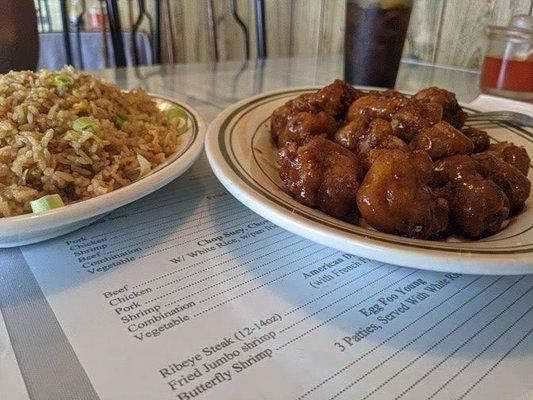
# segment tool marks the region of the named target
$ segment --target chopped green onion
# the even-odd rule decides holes
[[[189,130],[189,126],[187,122],[188,121],[184,121],[183,125],[178,128],[177,130],[178,136],[179,136],[185,133]]]
[[[120,128],[124,123],[125,122],[129,120],[129,118],[127,115],[120,112],[118,112],[115,114],[114,121],[116,126]]]
[[[188,116],[185,110],[181,108],[172,108],[167,111],[166,114],[167,119],[171,120],[175,118],[179,118],[181,119],[188,120]]]
[[[33,213],[40,212],[49,210],[65,206],[59,194],[52,194],[50,195],[46,195],[36,200],[30,202]]]
[[[59,89],[61,89],[70,86],[74,83],[74,79],[70,76],[65,74],[59,74],[54,76],[53,81],[54,86],[55,86]]]
[[[91,117],[81,117],[73,121],[73,129],[76,131],[81,133],[82,131],[91,129],[93,132],[97,132],[101,129],[100,125]]]
[[[189,128],[189,123],[188,125],[189,118],[185,110],[181,108],[172,108],[167,111],[166,116],[169,121],[173,120],[177,118],[180,120],[180,124],[175,124],[178,126],[177,131],[177,135],[181,135],[187,132]]]

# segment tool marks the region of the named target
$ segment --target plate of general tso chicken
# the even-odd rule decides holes
[[[331,84],[320,88],[294,88],[261,94],[233,105],[220,114],[210,126],[206,144],[207,155],[215,173],[224,186],[241,202],[265,218],[298,235],[344,252],[402,266],[459,273],[492,274],[512,274],[533,273],[533,206],[529,197],[533,175],[529,154],[533,154],[533,131],[502,121],[491,122],[469,121],[469,115],[483,111],[459,104],[454,93],[441,88],[429,87],[410,95],[396,91],[354,87],[339,79]]]

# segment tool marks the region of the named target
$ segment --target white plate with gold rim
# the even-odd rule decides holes
[[[516,274],[533,273],[533,196],[527,201],[525,210],[510,221],[506,229],[490,237],[474,241],[454,236],[442,241],[423,240],[406,238],[347,223],[299,203],[287,194],[279,177],[276,161],[276,149],[269,135],[269,117],[273,110],[287,101],[303,93],[318,89],[306,87],[285,89],[261,94],[239,102],[223,111],[209,126],[206,141],[206,151],[213,171],[224,186],[242,203],[260,215],[287,230],[311,240],[338,250],[383,262],[409,267],[450,272],[480,274]],[[503,123],[484,123],[482,128],[487,130],[493,141],[507,140],[526,147],[529,154],[533,155],[533,131]],[[533,113],[533,106],[488,96],[482,96],[474,102],[462,105],[469,112],[504,109]],[[533,169],[530,168],[529,179],[533,181]]]
[[[95,221],[111,211],[145,196],[153,192],[172,181],[190,168],[202,151],[205,137],[206,125],[198,113],[191,107],[183,103],[151,94],[152,99],[157,102],[159,109],[166,110],[177,106],[184,109],[188,115],[191,126],[182,136],[182,144],[179,150],[145,176],[131,184],[106,194],[48,211],[4,218],[0,218],[0,248],[13,247],[38,242],[65,234],[87,225]]]

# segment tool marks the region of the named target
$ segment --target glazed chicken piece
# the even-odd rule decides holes
[[[278,136],[276,142],[277,146],[281,148],[287,146],[293,142],[300,146],[307,137],[319,135],[328,136],[333,134],[337,129],[337,122],[328,114],[322,111],[317,113],[305,112],[298,112],[290,115],[287,123]]]
[[[402,139],[409,141],[419,132],[441,121],[442,117],[442,108],[439,104],[424,103],[414,100],[410,100],[412,101],[392,114],[391,118],[395,133],[399,135]]]
[[[382,119],[375,119],[370,123],[366,133],[359,139],[358,154],[363,163],[365,170],[369,168],[374,158],[371,154],[379,149],[399,149],[405,151],[409,151],[409,146],[401,139],[394,134],[390,122]]]
[[[484,151],[488,149],[490,144],[490,140],[487,132],[477,129],[473,127],[462,127],[461,132],[471,140],[474,145],[473,153],[478,153]]]
[[[473,142],[459,130],[455,128],[445,121],[441,121],[433,126],[424,130],[414,137],[409,146],[414,150],[422,150],[427,152],[431,158],[435,161],[442,158],[458,154],[471,154],[474,148]]]
[[[387,90],[382,92],[372,91],[365,95],[357,99],[350,105],[346,114],[346,120],[350,121],[359,115],[363,115],[373,119],[378,118],[386,119],[390,120],[392,114],[402,107],[409,103],[409,99],[404,95],[394,90]]]
[[[485,179],[485,178],[482,174],[483,169],[468,155],[456,155],[444,158],[438,161],[433,164],[433,178],[430,185],[435,188],[440,188],[453,181],[459,180],[463,177],[471,177],[473,176]]]
[[[370,118],[364,115],[357,115],[338,130],[334,134],[332,137],[335,142],[351,150],[355,153],[359,153],[359,143],[360,139],[366,132],[370,123]]]
[[[390,122],[382,119],[376,119],[370,122],[368,129],[364,136],[361,139],[359,147],[361,153],[365,153],[372,149],[380,148],[397,149],[408,151],[409,147],[404,141],[397,137]]]
[[[529,196],[531,189],[531,184],[527,177],[515,167],[496,156],[496,154],[490,151],[476,154],[472,158],[483,167],[485,175],[494,181],[504,192],[509,200],[510,206],[510,213],[514,214],[521,211],[525,207],[525,202]]]
[[[525,148],[520,146],[517,146],[512,143],[506,142],[502,142],[498,143],[494,143],[489,145],[488,149],[501,159],[506,162],[512,165],[516,168],[526,176],[528,175],[529,170],[531,162],[530,158]]]
[[[310,92],[312,93],[307,93],[300,95],[286,103],[292,109],[296,111],[306,111],[316,113],[324,110],[316,100],[316,92]]]
[[[271,116],[271,134],[274,141],[277,145],[279,137],[293,116],[300,112],[305,112],[315,114],[323,112],[327,114],[334,120],[341,118],[349,105],[357,98],[361,96],[362,92],[358,91],[344,81],[336,80],[331,84],[313,93],[305,93],[288,102],[274,110]]]
[[[279,136],[286,125],[288,121],[290,115],[294,114],[297,112],[287,103],[273,110],[270,119],[270,129],[271,137],[276,146],[278,145],[278,140]]]
[[[409,237],[422,238],[429,238],[437,235],[445,231],[448,225],[448,205],[446,200],[439,198],[433,193],[428,184],[432,177],[432,165],[429,156],[424,152],[419,151],[407,152],[396,149],[390,150],[377,150],[372,154],[373,162],[365,177],[357,194],[357,205],[360,213],[369,225],[380,231]]]
[[[321,110],[317,107],[310,104],[308,100],[313,93],[307,93],[299,96],[274,110],[271,116],[270,123],[270,130],[273,141],[277,144],[278,138],[292,116],[300,112],[319,113]]]
[[[442,107],[443,111],[442,119],[458,129],[462,127],[467,119],[467,115],[458,103],[455,94],[444,89],[434,87],[430,87],[421,90],[414,95],[413,98],[422,102],[438,104]]]
[[[294,144],[281,149],[279,153],[280,177],[291,195],[305,205],[318,208],[330,215],[348,220],[356,219],[356,196],[362,173],[361,165],[356,155],[347,149],[329,140],[319,136],[315,136],[308,139],[302,146],[298,147]]]
[[[346,120],[350,121],[362,115],[372,119],[378,118],[387,120],[391,122],[395,136],[400,136],[402,139],[409,140],[415,135],[423,129],[427,128],[440,121],[442,114],[442,110],[440,106],[435,104],[429,104],[413,100],[402,94],[393,90],[388,90],[383,92],[371,92],[367,95],[359,98],[350,105],[346,115]]]
[[[350,104],[358,98],[364,95],[364,93],[354,88],[349,84],[342,80],[337,79],[331,84],[321,89],[311,96],[311,102],[318,107],[332,116],[337,119],[342,117]]]
[[[400,149],[408,151],[409,147],[406,143],[396,136],[395,136],[390,122],[386,120],[377,118],[371,121],[365,115],[359,115],[336,132],[333,136],[334,141],[351,150],[358,155],[362,162],[366,171],[370,166],[370,152],[375,149]]]
[[[504,192],[491,180],[482,176],[483,168],[467,155],[454,155],[437,161],[433,166],[435,191],[446,198],[449,202],[451,223],[467,237],[475,239],[491,235],[501,231],[503,223],[509,215],[509,202]]]

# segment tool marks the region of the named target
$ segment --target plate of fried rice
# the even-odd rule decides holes
[[[201,154],[205,133],[205,125],[198,113],[185,104],[150,94],[140,89],[123,91],[116,85],[66,66],[57,72],[51,70],[11,72],[0,76],[0,247],[11,247],[37,242],[64,234],[92,222],[110,211],[153,192],[185,172]]]

